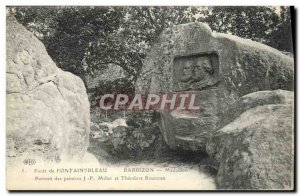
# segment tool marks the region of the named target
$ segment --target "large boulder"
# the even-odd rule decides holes
[[[254,41],[243,39],[235,36],[212,32],[210,28],[205,24],[196,22],[174,26],[164,30],[146,58],[144,64],[141,75],[138,79],[136,85],[136,92],[145,94],[169,92],[197,94],[196,102],[201,103],[201,110],[195,111],[160,111],[159,125],[162,133],[167,143],[172,149],[181,148],[193,150],[205,150],[205,148],[209,135],[220,128],[220,121],[223,121],[224,112],[242,96],[257,91],[282,89],[293,91],[294,87],[293,85],[294,63],[293,58],[286,55],[275,49]]]
[[[6,76],[7,85],[6,90],[7,112],[6,116],[7,138],[7,156],[11,162],[20,157],[25,157],[30,158],[37,157],[51,161],[57,161],[82,158],[88,147],[90,115],[89,112],[89,102],[83,82],[80,78],[68,72],[63,71],[59,69],[49,56],[43,44],[32,34],[16,21],[13,17],[9,16],[7,20],[6,40],[7,44],[7,53]]]
[[[292,190],[294,186],[294,105],[293,99],[294,97],[294,92],[284,91],[266,91],[252,93],[243,97],[235,107],[236,115],[229,114],[227,118],[233,121],[213,134],[209,140],[207,146],[207,151],[211,157],[217,161],[219,166],[216,181],[219,189],[237,189],[268,190],[281,189]]]
[[[269,91],[259,91],[252,93],[246,95],[237,100],[235,103],[230,106],[228,110],[224,111],[224,113],[220,114],[223,118],[220,118],[219,125],[218,129],[219,129],[225,126],[230,123],[238,117],[243,113],[252,108],[259,106],[274,104],[294,104],[294,94],[292,91],[280,90],[276,90],[272,91],[268,90]]]

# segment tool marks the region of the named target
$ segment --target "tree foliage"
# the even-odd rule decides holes
[[[240,37],[254,40],[271,46],[281,50],[292,52],[292,43],[290,13],[290,9],[287,7],[272,7],[262,6],[232,7],[234,6],[226,7],[210,7],[206,9],[200,10],[203,16],[197,20],[208,24],[214,31],[224,33],[229,33]],[[280,15],[277,13],[280,12]]]
[[[278,24],[276,27],[271,33],[267,44],[282,51],[285,51],[293,53],[293,45],[292,32],[291,19],[291,15],[290,8],[281,6],[280,9],[279,23]]]
[[[174,6],[163,7],[97,7],[91,6],[87,7],[64,6],[60,7],[16,7],[16,19],[36,35],[44,44],[49,54],[59,67],[80,76],[84,81],[87,75],[92,76],[95,74],[95,70],[107,69],[109,65],[114,64],[124,69],[126,76],[126,81],[122,87],[129,84],[133,85],[140,73],[143,61],[150,48],[163,30],[173,25],[182,24],[195,21],[199,21],[207,23],[216,32],[228,33],[247,38],[264,43],[281,50],[292,51],[290,16],[289,8],[285,7],[280,7],[280,14],[278,14],[278,8],[270,7],[172,7]]]
[[[57,65],[63,69],[71,72],[84,78],[85,74],[93,74],[95,69],[101,69],[101,62],[104,66],[108,62],[116,59],[116,44],[112,44],[112,42],[118,43],[113,36],[119,28],[124,16],[123,8],[117,7],[18,7],[16,17],[23,25],[28,26],[30,30],[35,32],[45,45],[49,54],[57,64]]]

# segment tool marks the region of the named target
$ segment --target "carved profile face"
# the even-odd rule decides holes
[[[187,82],[191,80],[192,79],[192,75],[193,69],[192,64],[189,62],[187,62],[184,66],[182,77],[180,78],[181,82]]]
[[[217,75],[219,74],[218,69],[219,63],[217,54],[213,53],[205,54],[203,53],[198,55],[184,56],[179,56],[174,58],[173,73],[173,91],[192,90],[201,90],[205,88],[215,87],[218,83]]]
[[[193,82],[196,82],[201,81],[207,78],[212,72],[212,66],[209,58],[207,57],[201,57],[199,61],[194,65],[193,74]]]

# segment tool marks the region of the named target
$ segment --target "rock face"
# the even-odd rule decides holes
[[[212,33],[211,29],[206,25],[202,23],[190,23],[171,27],[163,32],[145,60],[141,76],[137,81],[136,86],[136,92],[144,94],[162,92],[191,93],[197,95],[197,100],[200,104],[201,110],[192,112],[188,111],[160,111],[159,125],[162,133],[168,145],[173,149],[180,148],[192,150],[205,150],[207,141],[210,135],[221,127],[223,120],[224,114],[229,108],[233,104],[241,97],[247,94],[258,91],[280,89],[293,91],[293,83],[294,63],[292,58],[283,54],[279,51],[262,44],[249,40],[242,39],[235,36],[216,33]]]
[[[217,179],[218,188],[223,189],[240,189],[265,190],[283,189],[292,190],[294,185],[293,179],[294,179],[294,117],[293,92],[285,91],[266,91],[252,93],[243,97],[235,107],[236,114],[237,118],[230,114],[227,117],[233,121],[218,131],[209,139],[207,147],[208,152],[219,164]]]
[[[273,91],[259,91],[252,93],[246,95],[242,97],[232,105],[222,114],[222,118],[220,120],[218,129],[219,129],[225,126],[230,123],[238,117],[244,112],[245,112],[250,109],[259,106],[274,104],[289,104],[293,105],[294,103],[294,93],[291,91],[279,90],[275,90]]]
[[[65,160],[73,158],[81,158],[86,151],[88,145],[90,116],[88,99],[84,85],[80,78],[70,73],[60,70],[48,55],[43,44],[12,17],[8,17],[7,22],[7,62],[6,69],[7,85],[6,89],[7,111],[6,119],[7,131],[7,156],[12,160],[21,156],[31,156],[41,157],[46,160],[55,161]]]

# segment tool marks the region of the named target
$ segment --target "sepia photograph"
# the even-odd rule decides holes
[[[295,73],[295,7],[291,6],[111,6],[92,5],[78,6],[64,5],[50,6],[6,5],[6,92],[5,137],[6,187],[8,191],[207,191],[218,192],[253,191],[294,192],[296,185],[295,144],[296,140]]]

